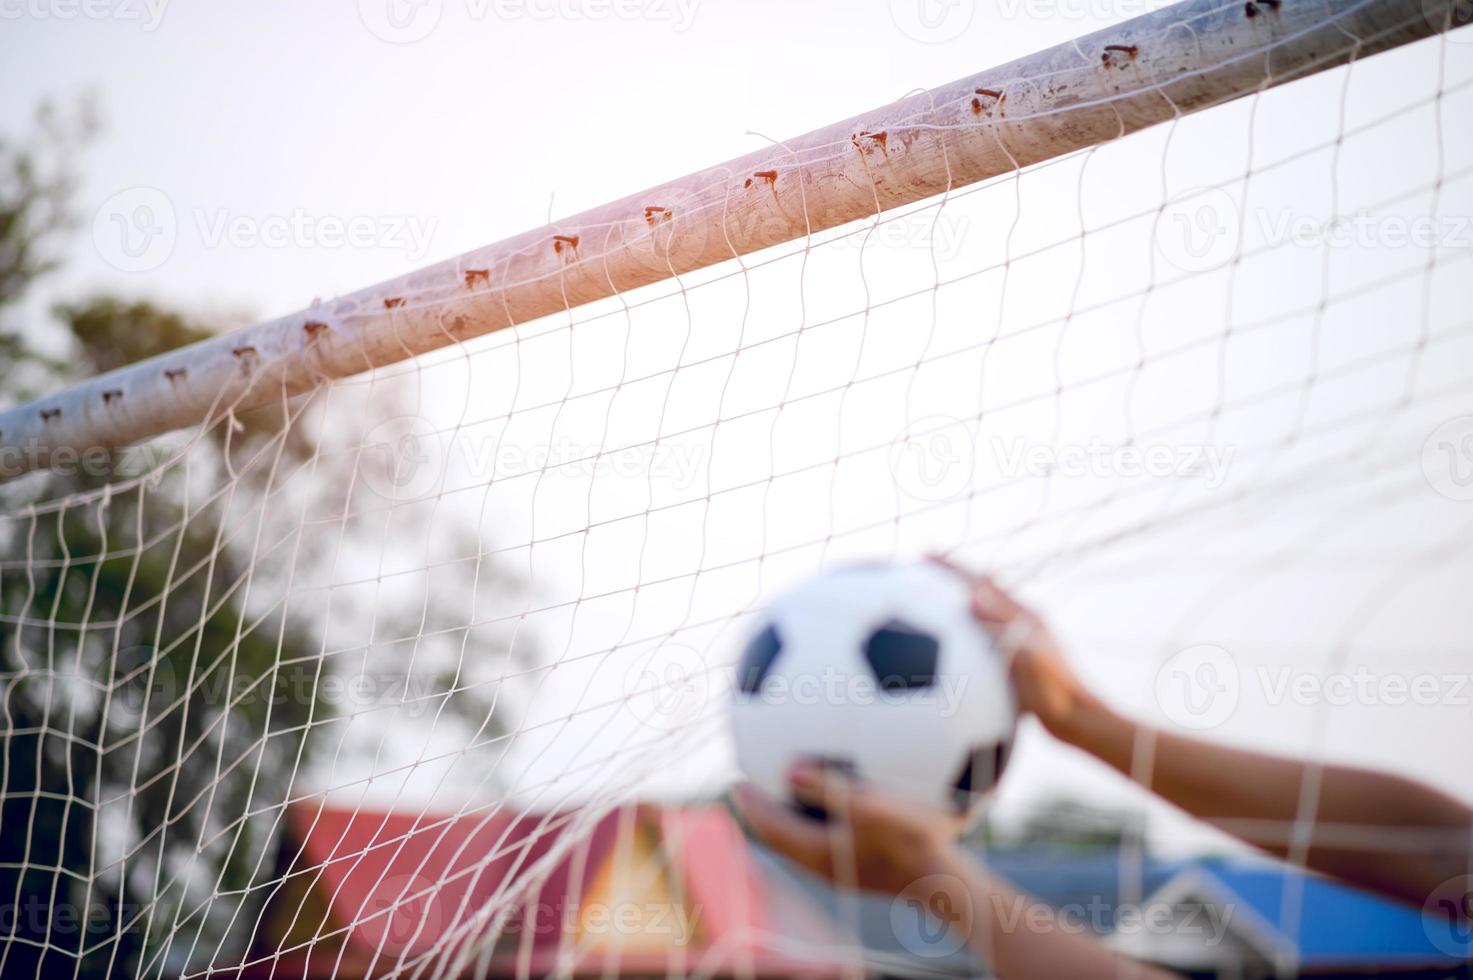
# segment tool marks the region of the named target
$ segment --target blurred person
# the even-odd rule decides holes
[[[1452,878],[1472,872],[1473,808],[1430,787],[1389,773],[1280,757],[1221,745],[1153,727],[1116,711],[1084,687],[1043,619],[993,582],[942,561],[970,582],[972,611],[1007,658],[1020,712],[1033,714],[1053,736],[1092,755],[1188,813],[1276,857],[1287,858],[1311,870],[1421,908]],[[745,783],[735,788],[734,803],[751,830],[772,849],[841,887],[911,897],[959,928],[978,955],[1002,977],[1143,978],[1172,976],[1168,971],[1130,959],[1058,918],[974,861],[958,843],[964,817],[875,793],[843,772],[814,764],[797,766],[789,778],[794,802],[829,813],[829,822],[812,819]],[[1430,842],[1418,850],[1384,844],[1398,833]]]

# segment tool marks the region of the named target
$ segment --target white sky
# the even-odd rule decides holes
[[[674,441],[711,468],[694,481],[665,472],[595,479],[504,480],[485,506],[499,544],[517,544],[559,525],[623,515],[582,549],[539,545],[530,563],[540,596],[592,595],[741,559],[764,532],[769,552],[834,530],[836,555],[917,553],[966,540],[971,558],[1004,569],[1057,621],[1084,675],[1121,707],[1164,721],[1155,681],[1174,652],[1209,643],[1226,648],[1243,685],[1236,711],[1209,735],[1281,751],[1314,751],[1422,776],[1470,798],[1470,770],[1452,749],[1473,735],[1473,706],[1450,693],[1447,678],[1468,677],[1468,559],[1434,550],[1466,536],[1473,506],[1429,487],[1421,449],[1436,426],[1471,409],[1445,386],[1473,375],[1473,348],[1456,338],[1426,358],[1409,384],[1412,339],[1467,324],[1466,229],[1436,250],[1438,274],[1333,305],[1322,323],[1303,315],[1196,356],[1168,357],[1173,346],[1346,290],[1387,270],[1423,267],[1429,251],[1375,240],[1332,250],[1283,244],[1228,285],[1222,269],[1160,294],[1144,312],[1132,303],[1029,334],[1026,326],[1168,277],[1149,270],[1150,224],[1014,265],[1003,299],[1003,335],[990,361],[947,362],[913,386],[884,387],[837,405],[815,398],[813,414]],[[99,92],[109,129],[87,157],[80,203],[89,220],[53,297],[106,288],[208,312],[270,317],[544,223],[580,210],[764,145],[751,131],[781,139],[1148,10],[1131,2],[952,4],[954,40],[926,44],[898,28],[890,3],[703,0],[680,31],[676,5],[646,5],[647,18],[499,16],[466,0],[445,0],[437,27],[415,44],[386,43],[367,28],[387,9],[343,0],[168,3],[152,29],[121,16],[64,18],[60,0],[0,0],[0,127],[16,133],[38,99]],[[1013,244],[1014,185],[1001,182],[945,209],[920,250],[913,246],[936,212],[902,223],[895,247],[839,243],[804,273],[809,323],[863,307],[853,274],[862,261],[879,298],[933,282],[932,255],[962,272],[1076,233],[1081,195],[1090,227],[1244,172],[1251,140],[1255,171],[1336,136],[1343,95],[1348,126],[1411,105],[1345,148],[1339,171],[1324,151],[1234,189],[1245,253],[1275,235],[1276,221],[1381,205],[1382,220],[1427,216],[1430,181],[1473,163],[1467,134],[1446,124],[1439,168],[1430,96],[1473,77],[1473,44],[1421,45],[1306,85],[1188,123],[1025,177]],[[674,430],[659,415],[705,419],[721,378],[683,369],[687,385],[570,405],[558,422],[525,407],[605,383],[614,333],[559,340],[554,324],[545,352],[530,342],[519,351],[524,387],[509,401],[510,348],[485,343],[468,365],[445,357],[422,394],[422,414],[445,427],[520,412],[471,436],[472,446],[623,445]],[[1380,351],[1379,362],[1317,385],[1303,424],[1323,424],[1323,438],[1256,461],[1300,419],[1297,396],[1226,413],[1213,435],[1194,424],[1160,437],[1163,445],[1227,449],[1237,457],[1223,485],[1041,476],[1008,491],[994,447],[1108,444]],[[815,567],[811,548],[724,576],[581,607],[575,629],[560,612],[535,619],[549,649],[571,655],[728,612]],[[927,503],[896,490],[884,455],[856,448],[891,440],[906,422],[937,415],[962,419],[1052,390],[1057,369],[1070,393],[972,425],[973,488],[991,488],[873,535],[841,532]],[[732,382],[725,408],[775,405],[796,356],[798,391],[913,358],[930,300],[872,316],[862,352],[853,330],[818,332]],[[145,273],[120,272],[92,242],[90,216],[114,195],[143,185],[162,192],[178,223],[173,253]],[[1030,731],[1000,801],[1013,808],[1065,791],[1110,803],[1140,802],[1122,782]],[[1271,696],[1284,669],[1321,679],[1357,665],[1443,683],[1437,706],[1294,704]],[[307,221],[401,218],[431,232],[423,242],[332,247],[313,237],[276,246],[248,240],[250,231],[299,214]],[[964,348],[995,329],[1000,282],[948,288],[931,352]],[[538,693],[531,721],[619,695],[622,661],[565,668]],[[678,794],[729,777],[725,750],[675,735],[653,759],[668,767],[655,791]],[[684,315],[672,300],[637,317],[631,377],[676,363]],[[591,710],[549,743],[541,772],[648,731]],[[729,351],[740,297],[716,283],[695,288],[694,347]],[[1120,545],[1085,547],[1122,527],[1257,488],[1262,495]],[[787,331],[795,318],[790,263],[775,267],[746,336]],[[768,500],[717,489],[835,455],[855,453],[856,469],[776,482]],[[1364,446],[1375,477],[1313,462],[1348,439]],[[627,519],[655,501],[705,497],[716,503],[648,521]],[[1083,382],[1102,368],[1133,363],[1139,341],[1153,368],[1098,387]],[[1445,184],[1437,215],[1473,214],[1468,177]],[[695,629],[683,642],[723,660],[733,638]],[[1348,423],[1358,408],[1392,404],[1404,390],[1413,407]],[[1467,119],[1467,93],[1446,99],[1445,118]],[[1305,493],[1261,493],[1276,478]],[[1199,843],[1196,831],[1170,820],[1168,831]],[[214,241],[226,226],[245,238]]]

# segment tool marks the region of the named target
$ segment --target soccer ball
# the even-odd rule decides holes
[[[787,772],[799,761],[809,760],[844,769],[867,786],[909,800],[967,813],[994,787],[1005,766],[1016,726],[1016,706],[1002,657],[970,612],[968,584],[958,574],[932,561],[909,564],[854,567],[823,574],[775,599],[748,641],[738,664],[731,720],[739,765],[755,786],[788,800]]]

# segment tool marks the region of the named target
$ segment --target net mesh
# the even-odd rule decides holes
[[[1130,712],[1245,745],[1394,769],[1466,794],[1466,771],[1431,747],[1467,740],[1466,594],[1473,493],[1473,309],[1468,305],[1473,205],[1473,46],[1455,32],[800,240],[237,413],[224,402],[196,429],[109,454],[102,469],[52,467],[3,489],[0,632],[4,639],[3,885],[11,892],[0,969],[8,975],[539,975],[549,972],[752,975],[803,960],[882,970],[898,953],[868,944],[858,900],[830,898],[833,929],[794,927],[779,905],[753,911],[739,888],[727,928],[655,915],[701,907],[703,860],[734,876],[767,866],[708,811],[735,775],[724,719],[736,638],[772,591],[836,563],[938,552],[992,571],[1047,613],[1088,682]],[[995,835],[1026,826],[1071,789],[1145,814],[1121,848],[1120,900],[1143,900],[1147,850],[1221,841],[1030,732],[989,815]],[[1435,834],[1316,826],[1365,847],[1434,847]],[[1230,826],[1251,841],[1305,840],[1302,826]],[[1293,936],[1303,897],[1289,878],[1279,926]],[[624,927],[596,921],[612,894],[635,911]]]

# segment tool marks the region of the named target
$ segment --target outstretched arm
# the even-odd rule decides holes
[[[998,975],[1013,980],[1067,977],[1088,980],[1156,980],[1175,976],[1117,954],[1069,923],[1061,923],[1054,909],[1018,893],[980,869],[956,843],[961,821],[955,816],[870,792],[840,773],[806,765],[790,775],[793,794],[799,801],[824,808],[831,818],[827,824],[800,815],[748,785],[739,786],[734,796],[737,808],[751,829],[775,850],[841,886],[880,892],[935,912],[940,923],[971,945]]]
[[[973,612],[1011,659],[1011,673],[1022,710],[1031,711],[1054,736],[1091,754],[1182,809],[1270,853],[1302,859],[1309,868],[1421,907],[1448,878],[1468,872],[1473,842],[1473,809],[1435,789],[1399,776],[1344,766],[1321,765],[1223,746],[1145,725],[1117,713],[1081,685],[1043,621],[988,579],[971,575]]]

